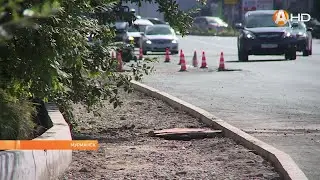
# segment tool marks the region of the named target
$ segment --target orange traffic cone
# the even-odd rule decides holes
[[[219,66],[218,70],[221,71],[225,70],[224,57],[223,52],[221,52]]]
[[[198,63],[196,49],[194,52],[193,61],[193,65],[194,67],[198,67]]]
[[[140,48],[139,51],[139,58],[137,59],[142,60],[143,59],[143,55],[142,48]]]
[[[205,58],[205,53],[203,50],[202,55],[202,61],[200,69],[201,68],[207,68],[206,57]]]
[[[185,58],[184,54],[182,52],[181,58],[182,56],[181,61],[181,67],[180,72],[185,71],[187,70]]]
[[[118,64],[118,71],[121,72],[123,71],[123,64],[121,51],[119,51],[117,56]]]
[[[181,65],[182,56],[184,56],[182,49],[180,51],[180,59],[178,65]]]
[[[169,49],[167,47],[166,50],[165,61],[163,62],[170,62]]]

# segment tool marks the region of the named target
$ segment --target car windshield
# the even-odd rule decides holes
[[[143,32],[147,29],[145,28],[149,25],[137,25],[138,30],[139,32]]]
[[[293,29],[300,30],[306,30],[306,26],[301,22],[295,21],[291,23],[293,24],[297,24],[297,26],[294,26]]]
[[[209,22],[207,23],[219,23],[215,20],[217,19],[210,18],[206,20]]]
[[[271,14],[254,14],[247,16],[246,21],[245,23],[247,28],[251,28],[266,27],[278,27],[278,26],[273,20],[273,15]],[[284,26],[287,27],[289,26],[289,23],[288,23]]]
[[[172,35],[173,33],[171,29],[169,28],[171,27],[152,27],[148,29],[147,28],[146,35]]]
[[[139,32],[138,28],[137,30],[138,27],[131,26],[128,28],[128,32]]]
[[[209,23],[213,23],[224,24],[225,23],[222,19],[218,18],[213,18],[208,20],[209,22]],[[212,21],[213,22],[211,22],[211,21]]]
[[[156,19],[155,19],[149,19],[149,21],[150,21],[154,24],[166,24],[161,21]]]

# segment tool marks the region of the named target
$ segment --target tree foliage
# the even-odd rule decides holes
[[[30,98],[38,98],[58,104],[67,119],[72,120],[71,103],[80,103],[85,105],[89,111],[93,111],[102,106],[102,100],[108,100],[116,107],[121,105],[121,100],[118,96],[118,88],[124,88],[127,92],[131,91],[130,80],[140,80],[143,74],[148,74],[152,68],[145,63],[139,62],[132,67],[131,73],[116,73],[116,62],[110,58],[110,52],[114,47],[114,30],[109,26],[118,16],[130,21],[134,17],[121,12],[122,1],[112,0],[52,0],[38,1],[30,0],[6,1],[0,0],[0,41],[0,90],[18,102]],[[172,0],[153,0],[159,4],[159,12],[163,12],[167,21],[183,34],[190,24],[191,17],[178,9],[176,2]],[[95,34],[93,43],[88,43],[87,34]],[[141,3],[141,0],[127,0],[122,2]],[[91,13],[101,16],[92,18]]]
[[[313,17],[317,19],[320,19],[320,1],[318,0],[314,0],[313,12],[312,13]]]

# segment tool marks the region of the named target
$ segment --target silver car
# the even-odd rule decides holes
[[[193,27],[197,30],[205,31],[214,30],[218,32],[220,32],[227,28],[228,28],[228,24],[218,17],[206,16],[199,16],[201,17],[196,17],[193,22]]]
[[[148,51],[153,52],[165,52],[167,48],[168,48],[172,55],[173,54],[178,54],[179,52],[178,39],[176,35],[174,30],[168,25],[153,25],[155,26],[151,26],[147,27],[144,33],[142,33],[141,42],[143,54],[146,55]]]

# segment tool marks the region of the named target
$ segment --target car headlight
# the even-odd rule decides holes
[[[303,37],[307,37],[307,34],[305,33],[300,32],[299,31],[298,36]]]
[[[177,40],[172,40],[172,43],[177,43]]]
[[[149,40],[147,40],[146,42],[147,44],[151,44],[153,43]]]
[[[289,32],[285,32],[283,36],[284,38],[293,37],[293,36],[294,35]]]
[[[253,39],[254,38],[252,34],[246,34],[246,38],[251,39]]]
[[[254,39],[255,37],[252,33],[247,31],[245,34],[245,38],[250,39]]]

